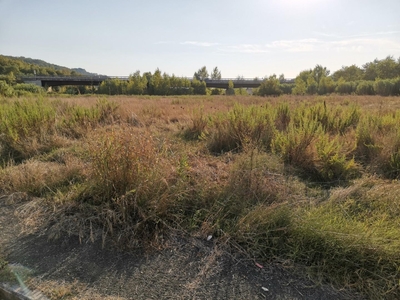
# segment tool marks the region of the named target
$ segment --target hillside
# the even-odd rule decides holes
[[[63,76],[92,75],[99,75],[97,74],[88,72],[82,68],[69,68],[49,63],[39,59],[35,59],[23,57],[17,57],[0,55],[0,75],[10,75],[11,73],[15,76],[27,76],[35,74],[39,76]]]

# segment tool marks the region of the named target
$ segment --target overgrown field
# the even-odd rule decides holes
[[[279,261],[304,268],[315,279],[332,283],[337,287],[351,287],[373,299],[400,299],[400,97],[328,96],[324,97],[288,96],[271,98],[227,96],[135,97],[118,97],[100,98],[94,97],[0,99],[0,188],[2,194],[25,192],[27,204],[17,214],[28,223],[30,228],[47,228],[50,236],[77,235],[81,240],[100,239],[105,243],[114,243],[122,248],[162,244],[163,237],[175,229],[206,238],[208,234],[260,260]]]

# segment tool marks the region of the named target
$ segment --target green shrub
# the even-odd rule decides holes
[[[360,81],[357,86],[356,90],[356,94],[359,95],[375,95],[374,82],[372,81]]]
[[[359,108],[354,105],[349,106],[351,107],[332,106],[328,108],[325,101],[323,103],[319,103],[308,108],[303,108],[306,114],[311,114],[307,117],[320,123],[325,132],[335,134],[339,133],[343,135],[348,129],[355,128],[358,123],[361,113]]]
[[[282,90],[280,88],[280,84],[279,79],[275,76],[270,76],[269,78],[264,80],[261,84],[258,90],[258,95],[263,96],[279,96],[281,93],[282,95]]]
[[[0,143],[2,150],[2,156],[6,159],[10,158],[18,161],[52,149],[55,141],[53,138],[55,131],[55,123],[56,111],[49,101],[40,98],[35,100],[18,100],[2,104],[0,107]]]
[[[351,94],[356,93],[356,89],[357,85],[355,82],[347,82],[343,80],[339,80],[336,87],[335,92],[341,94]]]
[[[344,150],[344,148],[341,144],[337,138],[331,140],[328,135],[325,134],[319,138],[319,139],[316,143],[316,151],[317,157],[315,162],[317,171],[324,182],[329,182],[333,185],[343,182],[347,182],[352,179],[356,177],[359,173],[359,169],[355,163],[354,159],[348,159],[347,154]]]
[[[0,94],[1,96],[12,97],[14,94],[14,89],[8,84],[5,81],[1,80],[0,81]]]
[[[291,116],[290,109],[288,103],[282,103],[281,105],[280,103],[276,109],[276,113],[275,124],[276,129],[277,129],[281,131],[286,131],[287,128],[291,120]]]
[[[241,150],[246,143],[251,143],[269,149],[275,130],[273,119],[273,113],[269,108],[269,106],[261,107],[251,106],[246,108],[236,104],[233,109],[229,111],[227,115],[221,115],[213,119],[209,137],[208,140],[208,147],[211,152],[218,153],[234,150]]]
[[[291,83],[282,83],[279,86],[279,88],[282,92],[282,94],[286,94],[289,95],[293,93],[293,90],[295,86],[295,84]]]
[[[284,162],[310,174],[315,173],[314,160],[314,156],[312,148],[312,144],[315,138],[322,132],[322,128],[317,122],[304,118],[300,120],[298,126],[293,122],[290,123],[286,132],[280,132],[276,133],[275,137],[272,141],[272,151],[281,156]]]
[[[377,95],[386,96],[394,95],[396,93],[395,90],[395,84],[394,80],[388,79],[376,79],[376,81],[374,83],[374,88],[375,92]]]
[[[33,84],[29,84],[24,83],[20,84],[17,84],[13,86],[14,90],[17,91],[23,91],[28,92],[34,94],[41,94],[45,92],[45,90],[40,86]]]

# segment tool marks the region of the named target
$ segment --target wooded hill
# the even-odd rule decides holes
[[[61,76],[98,75],[93,73],[88,72],[84,69],[80,68],[69,68],[46,62],[42,60],[22,57],[17,57],[0,55],[0,75],[4,75],[25,76],[35,75],[42,76]]]

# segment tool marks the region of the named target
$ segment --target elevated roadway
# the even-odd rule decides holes
[[[129,77],[115,77],[103,76],[67,76],[66,77],[60,76],[43,76],[21,77],[20,80],[25,83],[33,83],[45,87],[72,85],[99,86],[103,81],[113,79],[117,79],[125,81],[129,81]],[[260,86],[263,80],[259,79],[231,79],[228,78],[224,79],[213,80],[209,79],[205,79],[206,85],[209,88],[217,88],[228,89],[230,80],[232,81],[235,88],[256,88]],[[290,83],[295,82],[292,80],[286,80],[285,83]],[[187,79],[192,80],[192,77]]]

